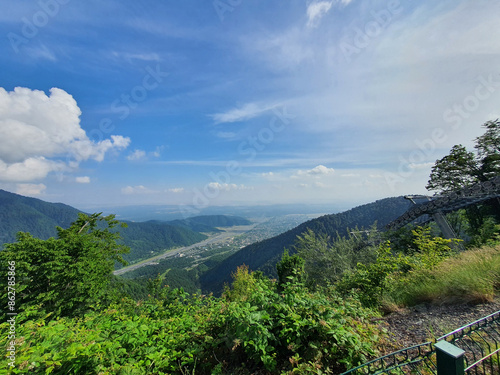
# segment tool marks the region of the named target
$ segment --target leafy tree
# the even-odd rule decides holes
[[[72,315],[83,312],[106,298],[107,287],[111,279],[115,261],[125,263],[121,255],[128,251],[127,247],[117,244],[120,234],[110,229],[120,224],[112,215],[103,217],[99,213],[91,215],[79,214],[78,219],[67,229],[57,227],[57,238],[42,240],[35,238],[28,233],[18,232],[18,242],[7,244],[5,250],[0,252],[0,264],[15,264],[16,292],[16,308],[26,309],[35,305],[40,312],[51,313],[57,316]],[[0,278],[3,284],[7,279],[7,267],[2,266]],[[7,286],[2,285],[3,298],[6,298]]]
[[[278,284],[279,288],[283,288],[285,284],[291,282],[300,283],[305,281],[305,272],[304,268],[305,262],[300,256],[296,254],[292,256],[289,255],[288,250],[285,251],[280,261],[277,265],[278,280]]]
[[[437,161],[433,167],[431,173],[426,189],[433,190],[439,193],[447,193],[459,190],[464,187],[477,183],[486,181],[500,173],[500,120],[498,120],[486,122],[483,126],[486,130],[484,134],[475,139],[475,148],[476,152],[467,151],[465,147],[461,145],[456,145],[451,149],[450,154]],[[470,234],[472,236],[476,236],[484,224],[484,221],[488,216],[495,215],[497,221],[500,220],[500,202],[496,199],[490,199],[482,204],[480,207],[472,206],[466,208],[466,216],[468,221]]]
[[[466,186],[479,182],[486,181],[500,173],[500,119],[486,122],[483,126],[486,130],[484,134],[475,139],[475,145],[476,153],[469,151],[462,145],[456,145],[451,149],[450,154],[437,161],[433,167],[428,184],[425,188],[441,192],[449,192],[458,190]]]
[[[483,178],[479,181],[484,181],[497,175],[500,174],[500,119],[496,119],[498,120],[486,122],[483,126],[487,130],[484,134],[476,139],[476,143],[475,147],[478,155],[480,168],[479,171],[479,175]]]
[[[478,181],[478,165],[474,153],[467,151],[465,147],[461,145],[456,145],[451,149],[450,154],[437,161],[433,167],[431,172],[430,179],[426,188],[429,190],[437,190],[441,192],[453,192]]]
[[[377,232],[376,223],[367,231],[361,231],[357,228],[353,232],[348,231],[348,236],[338,236],[334,242],[325,234],[317,234],[309,229],[300,236],[297,237],[294,248],[298,255],[305,260],[305,268],[308,278],[309,287],[322,286],[328,286],[339,280],[344,272],[355,268],[358,263],[368,263],[374,261],[376,257],[376,252]]]

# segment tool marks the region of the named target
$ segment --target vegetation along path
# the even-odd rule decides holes
[[[379,326],[386,329],[389,333],[388,342],[384,349],[385,354],[397,350],[426,342],[431,341],[443,335],[477,320],[500,310],[500,298],[495,298],[494,301],[475,305],[466,303],[449,305],[451,304],[436,305],[438,304],[422,304],[408,308],[401,309],[390,314],[381,319]]]

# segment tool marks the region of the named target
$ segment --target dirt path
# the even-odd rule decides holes
[[[500,297],[492,302],[475,305],[466,304],[452,305],[430,305],[424,304],[394,312],[386,316],[379,321],[381,327],[386,329],[389,333],[388,343],[384,349],[385,354],[414,345],[420,344],[432,340],[475,321],[500,310]]]

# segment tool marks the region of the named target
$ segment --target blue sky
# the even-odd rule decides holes
[[[402,194],[423,193],[433,162],[447,154],[454,144],[473,145],[473,139],[482,134],[481,123],[500,117],[500,32],[498,28],[499,1],[320,0],[110,1],[43,0],[26,2],[3,0],[0,23],[0,189],[83,207],[90,205],[177,204],[201,209],[211,205],[339,202],[344,206]]]

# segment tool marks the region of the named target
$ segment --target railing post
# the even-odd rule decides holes
[[[435,344],[437,360],[437,375],[465,375],[464,366],[464,357],[465,351],[450,343],[444,340],[442,340]]]

